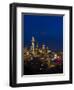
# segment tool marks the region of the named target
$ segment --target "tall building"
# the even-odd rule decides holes
[[[35,49],[34,51],[35,47],[35,39],[32,35],[32,54],[34,54],[34,53]]]
[[[42,47],[43,51],[45,49],[45,45],[43,43]]]
[[[38,48],[38,42],[36,42],[36,48]]]

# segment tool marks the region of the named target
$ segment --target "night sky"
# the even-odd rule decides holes
[[[53,50],[54,51],[62,51],[63,49],[63,16],[57,15],[48,15],[50,16],[46,15],[41,16],[43,15],[23,15],[23,21],[24,25],[23,23],[23,28],[24,32],[23,30],[24,38],[24,47],[28,47],[31,46],[31,42],[32,36],[34,36],[36,41],[37,42],[38,42],[39,46],[40,48],[42,44],[44,44],[49,47],[49,49]]]

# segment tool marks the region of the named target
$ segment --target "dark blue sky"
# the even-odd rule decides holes
[[[56,15],[58,16],[48,15],[50,16],[46,15],[42,15],[44,16],[38,15],[23,15],[23,19],[24,23],[23,27],[24,33],[23,32],[24,36],[24,46],[30,47],[28,46],[32,44],[31,43],[32,36],[34,36],[39,45],[40,47],[42,43],[43,44],[44,44],[49,47],[49,49],[56,51],[61,50],[63,50],[63,16],[60,16]]]

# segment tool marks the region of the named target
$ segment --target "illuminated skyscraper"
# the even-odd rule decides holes
[[[34,55],[35,43],[35,39],[32,35],[32,52]]]
[[[45,45],[43,43],[42,47],[43,51],[45,49]]]

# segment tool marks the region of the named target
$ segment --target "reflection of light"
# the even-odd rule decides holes
[[[41,66],[44,66],[42,63]]]
[[[42,60],[45,58],[40,58]]]
[[[29,55],[29,52],[27,50],[26,54]]]
[[[52,52],[50,51],[52,50],[48,50],[48,53]]]
[[[59,58],[61,57],[57,56],[58,59],[61,59]]]
[[[58,58],[56,59],[61,60],[61,57],[59,56],[56,57]]]
[[[39,50],[40,53],[42,53],[42,50]]]
[[[55,54],[54,57],[55,60],[57,58],[57,54]]]
[[[31,60],[33,60],[33,57],[31,57]]]
[[[42,70],[42,68],[39,69]]]
[[[50,60],[54,61],[56,59],[53,58]]]

